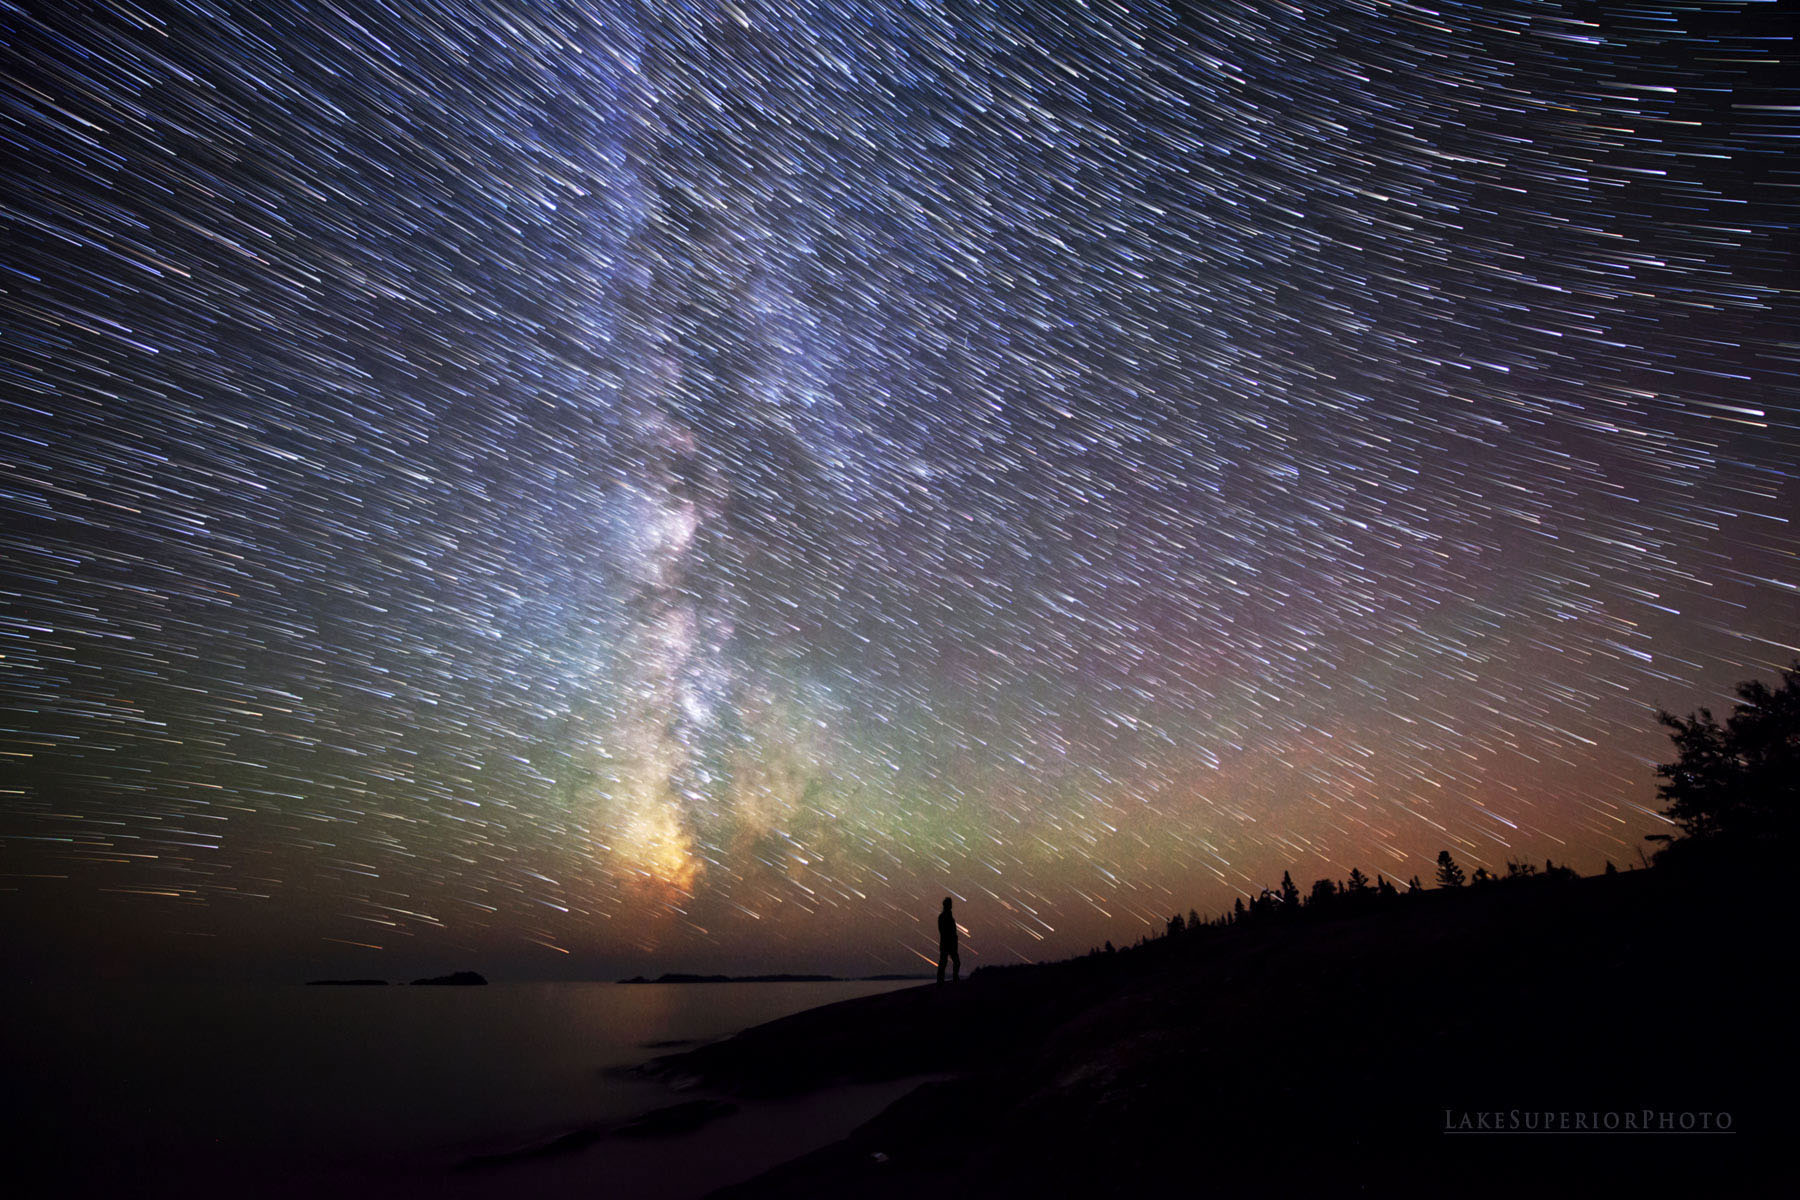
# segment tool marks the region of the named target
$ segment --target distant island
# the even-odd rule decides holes
[[[410,986],[485,986],[489,982],[480,973],[472,971],[459,971],[451,974],[413,980]],[[355,979],[321,979],[307,981],[306,986],[388,986],[390,981],[383,979],[359,978]]]
[[[666,973],[654,979],[640,976],[617,980],[618,984],[755,983],[840,982],[875,982],[923,980],[933,977],[922,974],[883,974],[847,978],[824,974],[771,974],[740,976]]]
[[[307,986],[387,986],[388,981],[384,979],[320,979],[307,981]]]
[[[459,971],[448,975],[412,980],[412,986],[484,986],[489,983],[482,974],[472,971]]]

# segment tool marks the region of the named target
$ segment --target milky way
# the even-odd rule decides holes
[[[954,891],[975,962],[1064,954],[1278,881],[1281,873],[1424,875],[1441,847],[1472,863],[1633,861],[1654,817],[1655,708],[1712,703],[1796,651],[1796,350],[1793,30],[1769,5],[1035,4],[159,4],[0,9],[3,608],[5,902],[62,937],[99,921],[146,945],[168,936],[373,956],[464,946],[548,964],[632,957],[905,967],[930,950],[938,896]]]

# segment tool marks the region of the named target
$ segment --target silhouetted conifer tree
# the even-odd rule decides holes
[[[1448,850],[1441,850],[1437,860],[1437,871],[1436,880],[1438,888],[1461,888],[1466,881],[1462,868],[1455,863]]]
[[[1648,840],[1666,843],[1665,850],[1680,841],[1721,845],[1735,850],[1792,840],[1800,827],[1800,661],[1795,661],[1776,688],[1755,680],[1738,684],[1739,702],[1723,724],[1704,708],[1684,719],[1659,710],[1658,721],[1669,729],[1677,751],[1677,760],[1658,766],[1659,796],[1668,803],[1663,813],[1678,827],[1679,835],[1651,835]]]
[[[1290,914],[1297,912],[1300,907],[1301,896],[1299,890],[1292,880],[1290,872],[1284,870],[1279,895],[1283,909]]]
[[[1359,868],[1353,868],[1349,876],[1346,891],[1350,895],[1359,896],[1369,890],[1370,882]]]

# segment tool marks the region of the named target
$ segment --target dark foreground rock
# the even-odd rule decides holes
[[[479,1171],[525,1161],[575,1153],[610,1137],[641,1139],[676,1137],[691,1133],[712,1122],[735,1113],[738,1105],[718,1099],[697,1099],[653,1110],[623,1122],[589,1124],[562,1134],[546,1142],[509,1151],[472,1157],[460,1165],[463,1171]]]
[[[1774,1194],[1795,1181],[1794,1167],[1769,1153],[1793,1125],[1791,1007],[1772,985],[1772,964],[1785,956],[1772,891],[1747,882],[1635,872],[1608,878],[1425,894],[1378,913],[1314,924],[1252,926],[1152,944],[1142,950],[1040,967],[980,971],[963,983],[923,986],[812,1010],[649,1065],[645,1072],[742,1096],[788,1095],[834,1084],[957,1071],[959,1078],[920,1088],[843,1142],[724,1193],[735,1198],[916,1195],[929,1191],[988,1196],[1235,1194],[1278,1187],[1359,1194],[1566,1195],[1658,1188],[1710,1195]],[[1711,1121],[1712,1131],[1626,1127]]]

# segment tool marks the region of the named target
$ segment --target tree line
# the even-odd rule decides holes
[[[1346,879],[1319,878],[1303,891],[1286,870],[1278,887],[1266,888],[1253,898],[1237,897],[1233,907],[1210,919],[1202,918],[1195,909],[1171,916],[1160,936],[1171,937],[1243,925],[1309,921],[1374,912],[1428,890],[1416,874],[1402,884],[1379,873],[1372,880],[1358,868],[1353,868]],[[1469,875],[1447,850],[1439,852],[1434,881],[1436,889],[1473,888],[1524,881],[1557,882],[1580,878],[1573,869],[1546,859],[1541,868],[1529,861],[1508,861],[1504,873],[1491,872],[1481,866]],[[1109,940],[1105,947],[1089,953],[1105,953],[1115,948]],[[1145,944],[1157,935],[1145,934],[1137,944]],[[1617,871],[1609,862],[1608,873]]]
[[[1652,859],[1657,866],[1693,861],[1757,858],[1794,847],[1800,824],[1800,663],[1798,659],[1774,688],[1756,679],[1738,684],[1733,712],[1721,722],[1705,707],[1684,718],[1660,709],[1656,720],[1670,731],[1676,758],[1657,767],[1663,815],[1675,832],[1649,835],[1647,840],[1661,847]],[[1160,937],[1171,938],[1241,925],[1313,920],[1380,910],[1426,890],[1417,874],[1400,885],[1379,872],[1373,880],[1354,867],[1346,880],[1317,879],[1303,892],[1286,870],[1279,885],[1248,899],[1240,895],[1230,910],[1206,920],[1193,909],[1170,917]],[[1433,883],[1438,891],[1527,882],[1560,882],[1579,878],[1576,871],[1547,859],[1540,870],[1533,862],[1508,860],[1503,875],[1479,866],[1470,875],[1447,849],[1438,853]],[[1111,940],[1090,955],[1115,952]],[[1140,947],[1158,938],[1147,933],[1137,943]],[[1613,875],[1618,869],[1608,860],[1604,873]]]

